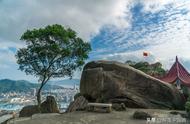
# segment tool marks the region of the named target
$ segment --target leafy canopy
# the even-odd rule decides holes
[[[148,74],[155,77],[161,77],[165,75],[166,73],[166,71],[162,68],[162,64],[159,62],[155,62],[157,63],[150,64],[147,62],[137,62],[137,63],[133,61],[129,60],[125,62],[127,64],[133,67],[146,73],[147,74]]]
[[[55,25],[48,26],[44,28],[29,30],[28,30],[22,35],[21,40],[27,41],[26,42],[27,46],[26,48],[22,48],[16,53],[17,62],[19,65],[19,69],[26,72],[26,74],[31,75],[38,77],[40,81],[44,80],[48,80],[50,77],[54,78],[67,76],[72,77],[73,73],[78,67],[80,68],[85,62],[85,61],[88,57],[88,53],[90,52],[91,48],[89,43],[83,41],[81,38],[77,37],[77,36],[76,32],[69,28],[67,29],[60,25],[55,24]]]

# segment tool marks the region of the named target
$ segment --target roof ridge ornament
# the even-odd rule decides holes
[[[177,80],[179,77],[179,70],[180,72],[179,67],[179,63],[177,55],[176,57],[176,63],[177,75]]]
[[[178,57],[176,55],[176,62],[178,62]]]

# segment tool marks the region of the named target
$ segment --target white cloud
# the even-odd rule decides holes
[[[99,54],[98,58],[104,58],[104,59],[121,61],[123,62],[129,59],[137,61],[145,61],[154,62],[159,61],[163,63],[165,68],[169,69],[175,60],[175,56],[178,55],[179,59],[185,61],[190,61],[190,24],[190,14],[188,11],[190,11],[190,2],[185,1],[174,1],[170,0],[159,2],[153,2],[150,0],[145,1],[141,1],[145,7],[142,11],[145,13],[151,12],[152,17],[160,11],[163,11],[161,17],[167,18],[165,20],[161,20],[151,25],[143,26],[138,30],[126,32],[126,34],[112,39],[113,44],[121,44],[117,45],[117,49],[112,48],[112,53],[100,55]],[[150,56],[145,59],[142,54],[144,50],[150,52]],[[136,47],[141,46],[143,47],[136,50],[126,50],[129,48]],[[129,37],[128,32],[134,38],[125,40]],[[171,3],[171,8],[167,8],[167,7],[162,5],[167,5]],[[188,13],[183,15],[183,8]],[[139,36],[142,37],[138,39],[134,39]],[[143,32],[149,32],[144,35]],[[105,50],[107,49],[102,49]]]
[[[128,26],[130,24],[124,19],[128,11],[126,10],[126,6],[129,2],[125,0],[95,0],[97,1],[91,0],[34,0],[14,0],[16,1],[8,0],[2,0],[0,6],[0,17],[1,15],[0,24],[0,37],[1,37],[13,40],[18,40],[22,33],[28,28],[41,27],[50,24],[54,24],[56,23],[71,27],[79,33],[79,35],[89,41],[90,36],[96,34],[103,25],[107,24],[111,24],[115,25],[120,28]],[[130,19],[130,15],[128,13],[129,17]]]
[[[138,2],[141,2],[144,6],[144,11],[148,11],[154,13],[159,11],[165,9],[165,5],[170,5],[167,7],[175,6],[176,8],[183,7],[183,6],[187,7],[187,5],[188,5],[190,1],[188,0],[154,0],[156,1],[152,0],[138,0]]]

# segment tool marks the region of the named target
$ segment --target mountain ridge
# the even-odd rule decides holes
[[[33,88],[38,88],[39,86],[40,85],[36,83],[32,83],[26,80],[17,80],[5,79],[1,79],[0,82],[0,93],[13,92],[26,92],[32,89]],[[58,88],[62,86],[60,86],[47,84],[47,85],[44,86],[44,90],[46,90],[52,88]]]

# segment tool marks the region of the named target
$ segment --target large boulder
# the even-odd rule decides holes
[[[59,113],[59,111],[55,98],[52,96],[47,96],[46,100],[41,104],[41,110],[40,112],[37,105],[32,105],[26,106],[20,111],[19,116],[20,117],[29,117],[33,115],[33,114],[40,113]]]
[[[86,64],[83,70],[80,85],[80,91],[81,95],[85,96],[86,99],[91,102],[103,102],[120,103],[124,103],[127,107],[138,108],[152,108],[175,109],[183,109],[185,101],[180,92],[173,86],[168,83],[159,80],[146,74],[127,65],[122,63],[111,61],[93,61]]]

